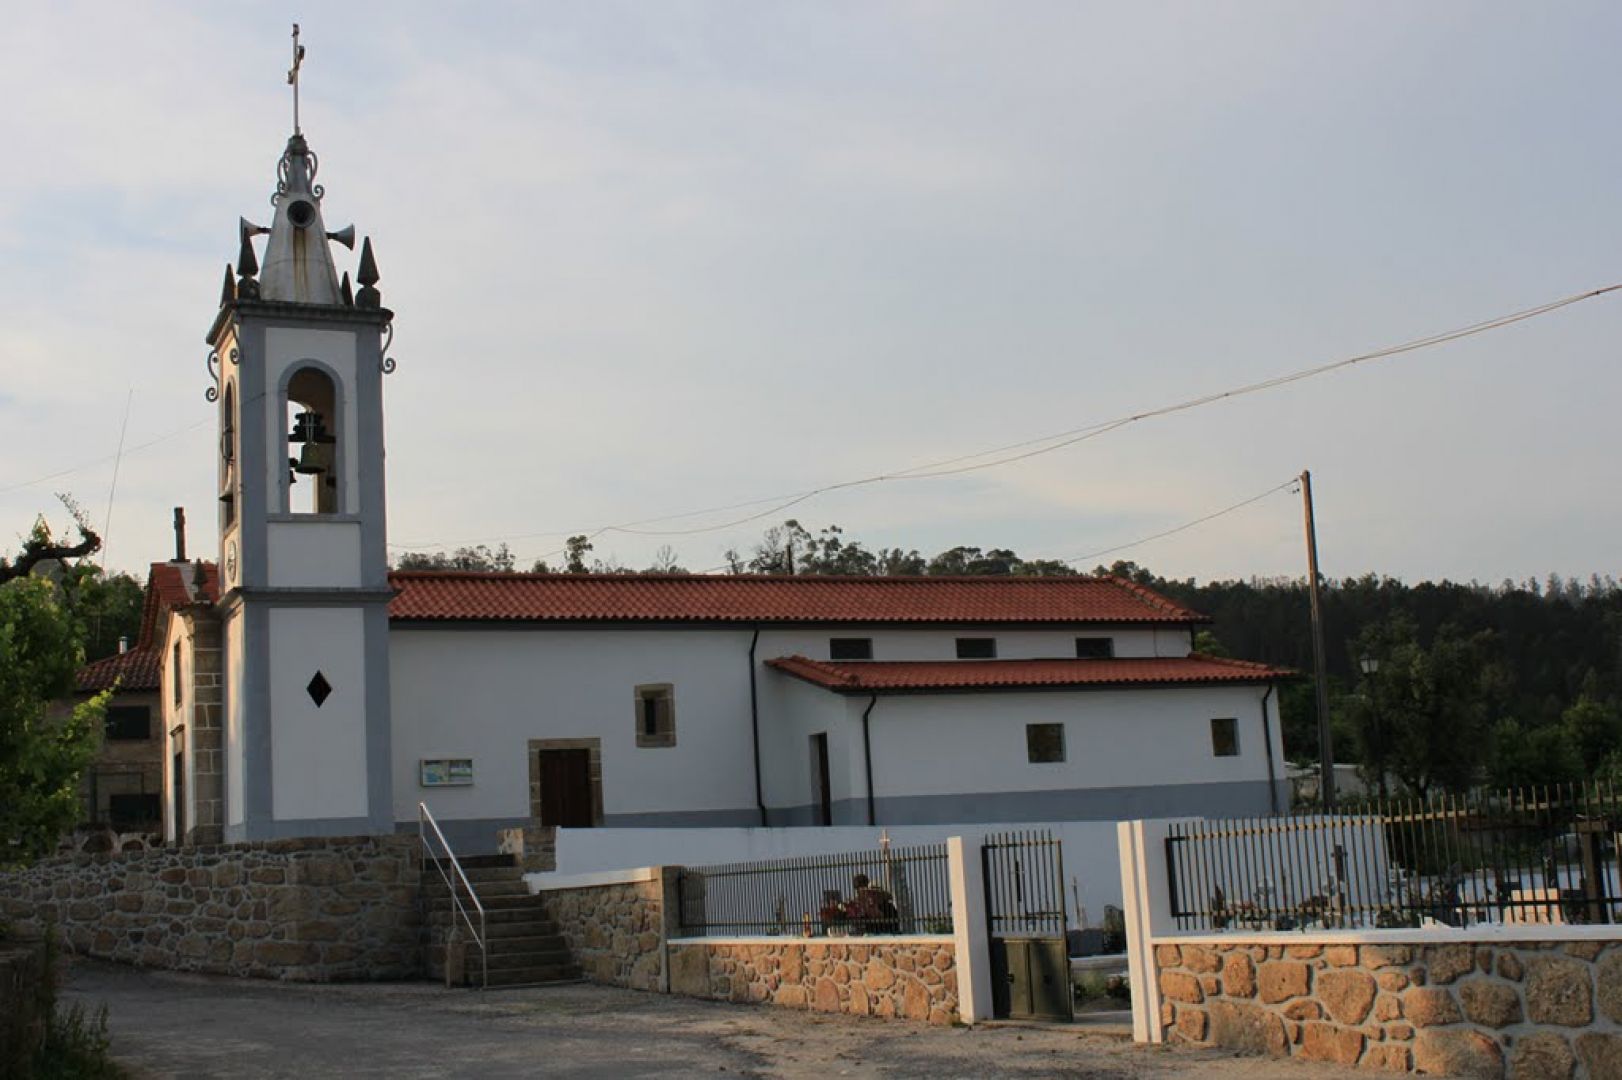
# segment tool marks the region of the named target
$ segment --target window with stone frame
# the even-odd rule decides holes
[[[673,683],[638,685],[635,690],[636,712],[636,745],[640,748],[673,747],[676,743]]]
[[[1213,756],[1226,757],[1239,755],[1239,744],[1236,718],[1215,718],[1210,721]]]
[[[1028,759],[1029,763],[1061,763],[1065,761],[1064,723],[1035,723],[1026,725]]]

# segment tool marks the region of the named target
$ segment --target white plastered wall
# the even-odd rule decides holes
[[[955,791],[1006,792],[1266,781],[1267,749],[1262,737],[1261,703],[1265,686],[1216,687],[1106,691],[882,696],[871,723],[876,788],[882,797],[951,794]],[[1064,723],[1066,760],[1058,763],[1031,763],[1028,758],[1026,724]],[[1236,718],[1240,754],[1216,758],[1212,750],[1211,719]],[[1283,760],[1276,718],[1269,715],[1275,776],[1282,777]]]
[[[1015,629],[979,626],[907,628],[854,626],[847,628],[763,629],[757,655],[761,660],[788,655],[800,655],[819,660],[828,660],[830,638],[870,638],[873,643],[873,660],[884,661],[956,660],[957,637],[995,638],[998,659],[1075,658],[1077,637],[1111,637],[1117,657],[1184,657],[1190,652],[1190,634],[1187,628],[1076,626],[1047,629]]]
[[[193,791],[192,725],[188,721],[191,712],[192,662],[191,640],[188,621],[172,611],[167,619],[160,658],[160,696],[164,737],[163,766],[164,829],[166,841],[176,842],[178,824],[173,813],[175,782],[173,758],[177,751],[182,753],[184,767],[183,786],[185,792]],[[174,657],[177,644],[180,651],[180,699],[176,702]]]
[[[752,810],[755,804],[749,717],[748,652],[750,633],[744,630],[543,628],[427,629],[393,627],[389,636],[395,812],[397,821],[416,820],[416,802],[426,800],[439,820],[528,817],[529,813],[528,742],[534,739],[600,739],[604,815]],[[637,747],[635,686],[658,683],[673,684],[676,739],[672,747]],[[474,782],[471,786],[422,788],[418,762],[438,758],[472,758]]]
[[[233,616],[226,619],[223,633],[226,665],[225,720],[225,755],[226,823],[236,827],[244,822],[243,778],[244,772],[244,735],[245,676],[243,619],[240,607]]]
[[[353,818],[366,816],[368,799],[363,611],[355,608],[288,607],[269,610],[270,713],[272,733],[272,813],[277,820]],[[333,689],[330,695],[318,708],[306,688],[318,670]]]

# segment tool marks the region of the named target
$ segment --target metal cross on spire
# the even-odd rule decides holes
[[[299,75],[301,64],[305,54],[305,49],[299,42],[300,29],[298,24],[294,22],[292,30],[293,50],[293,63],[287,74],[287,83],[293,87],[293,108],[294,130],[295,136],[301,134],[299,121]]]

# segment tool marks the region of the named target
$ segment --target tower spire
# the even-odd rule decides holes
[[[298,23],[293,23],[292,28],[293,56],[292,65],[287,74],[287,82],[292,87],[293,109],[293,133],[295,137],[301,134],[299,111],[299,73],[306,49],[299,43],[300,29]]]

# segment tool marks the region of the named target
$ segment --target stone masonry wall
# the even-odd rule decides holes
[[[668,871],[650,881],[555,890],[543,893],[548,917],[557,923],[585,977],[591,981],[635,989],[656,991],[664,989],[664,924],[666,879],[673,883],[674,874]]]
[[[0,873],[0,916],[24,930],[41,931],[51,923],[67,948],[84,955],[153,967],[308,981],[404,978],[421,972],[418,839],[391,836],[270,841],[247,844],[156,849],[118,854],[56,856],[19,871]]]
[[[1401,1072],[1527,1080],[1622,1077],[1622,940],[1568,942],[1506,941],[1427,944],[1245,943],[1159,944],[1154,950],[1163,1001],[1160,1019],[1167,1039]]]
[[[762,1003],[832,1013],[925,1021],[947,1025],[959,1019],[954,945],[949,937],[869,943],[790,939],[768,943],[698,943],[690,940],[670,946],[671,990],[675,993],[741,1003]]]
[[[222,631],[218,615],[211,610],[199,610],[191,616],[193,639],[192,668],[192,786],[188,801],[186,841],[195,844],[220,844],[224,836],[224,806],[223,691],[224,685]]]

